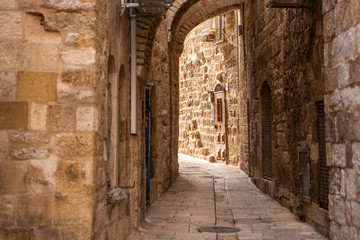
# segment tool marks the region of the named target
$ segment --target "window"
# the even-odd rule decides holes
[[[223,99],[219,98],[217,100],[217,112],[218,122],[222,122],[222,100]]]
[[[317,103],[316,102],[317,116],[317,133],[319,152],[319,170],[318,174],[319,194],[319,203],[322,208],[328,209],[328,205],[329,183],[329,169],[326,164],[326,154],[325,131],[325,119],[324,102],[322,101]]]
[[[272,170],[272,133],[271,135],[272,127],[272,110],[271,95],[271,91],[269,86],[266,82],[263,87],[261,92],[262,100],[262,141],[263,163],[263,176],[266,178],[271,178],[273,177]]]

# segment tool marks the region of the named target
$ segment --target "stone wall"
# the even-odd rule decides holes
[[[216,18],[210,19],[201,24],[192,30],[187,37],[184,44],[184,50],[180,59],[180,87],[179,144],[179,152],[193,156],[209,160],[216,155],[215,151],[216,131],[214,124],[214,103],[209,102],[209,91],[214,91],[216,84],[220,82],[224,87],[229,86],[226,95],[227,157],[227,162],[236,165],[239,163],[239,117],[240,112],[239,99],[239,84],[237,64],[238,59],[237,57],[236,20],[234,11],[224,15],[224,31],[226,36],[224,39],[213,42],[202,42],[201,35],[203,30],[209,28],[214,28],[215,24]]]
[[[97,67],[99,47],[96,32],[98,21],[95,1],[60,2],[56,1],[11,1],[0,1],[0,144],[1,148],[0,167],[0,229],[0,239],[90,239],[92,235],[94,196],[94,179],[93,170],[95,165],[96,145],[96,134],[98,127],[98,114],[96,88],[99,83]]]
[[[360,94],[360,89],[359,85],[360,79],[360,1],[323,1],[324,33],[324,74],[325,82],[326,126],[328,165],[331,169],[330,184],[329,210],[331,222],[330,227],[330,237],[337,240],[344,239],[358,239],[360,235],[360,144],[359,120],[360,102],[359,98]]]
[[[323,57],[323,42],[321,2],[315,1],[310,9],[297,9],[265,8],[266,1],[258,1],[256,2],[245,2],[246,17],[245,22],[246,73],[250,90],[250,108],[251,132],[250,137],[251,149],[250,172],[259,188],[276,199],[282,204],[317,227],[322,233],[327,234],[329,227],[328,211],[320,206],[320,163],[319,156],[320,146],[317,134],[317,117],[316,107],[318,103],[324,100]],[[262,102],[265,97],[262,92],[266,84],[270,87],[271,96],[271,140],[270,144],[271,157],[270,176],[265,177],[266,169],[263,161],[265,148],[263,134],[264,112],[270,110],[263,107]],[[300,181],[298,151],[299,145],[310,148],[310,191],[311,203],[300,202]]]
[[[130,28],[128,11],[120,15],[120,1],[50,1],[46,0],[22,1],[0,1],[0,151],[0,239],[125,239],[134,227],[140,224],[146,210],[145,199],[144,124],[141,106],[137,110],[137,135],[130,135]],[[165,163],[155,173],[157,189],[164,185],[161,191],[154,189],[153,202],[167,188],[176,176],[177,169],[164,175],[163,168],[169,169]],[[106,193],[121,186],[128,198],[113,203]],[[144,99],[144,82],[140,75],[138,82],[137,101],[140,106]],[[142,27],[140,18],[137,26]]]

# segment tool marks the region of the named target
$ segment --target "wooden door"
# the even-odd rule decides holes
[[[215,155],[215,159],[217,162],[221,162],[226,163],[227,156],[227,152],[226,145],[227,147],[226,125],[226,115],[225,92],[222,85],[218,84],[215,89],[214,93],[215,107],[215,126],[216,130],[215,143],[215,148],[216,152]]]

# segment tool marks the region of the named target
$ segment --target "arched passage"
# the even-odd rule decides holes
[[[153,42],[150,68],[151,78],[161,79],[162,83],[154,86],[163,88],[165,102],[160,100],[158,106],[164,106],[169,117],[169,122],[165,129],[169,131],[167,141],[158,150],[167,146],[169,159],[168,165],[172,172],[176,172],[177,150],[178,146],[179,86],[179,58],[183,50],[184,41],[189,32],[200,23],[209,18],[227,11],[245,6],[245,26],[243,34],[244,56],[243,74],[239,94],[240,110],[242,117],[240,121],[242,137],[239,146],[243,151],[241,168],[250,175],[254,177],[254,181],[259,188],[281,201],[294,212],[301,215],[297,210],[299,202],[299,187],[298,156],[297,147],[315,144],[315,134],[313,126],[315,122],[314,110],[316,106],[315,102],[320,101],[324,98],[324,85],[322,73],[323,56],[321,54],[323,40],[320,29],[316,27],[322,24],[321,11],[321,2],[315,2],[312,11],[301,9],[266,9],[266,1],[249,2],[242,3],[238,1],[175,1],[174,6],[168,10],[166,19],[161,22],[157,29]],[[270,119],[262,130],[261,119],[262,104],[274,107],[264,118],[274,119],[273,126]],[[271,100],[262,103],[261,91],[262,83],[267,80],[272,88],[262,95],[271,96]],[[308,211],[323,211],[315,204],[306,205]],[[314,219],[322,228],[328,229],[327,220],[321,221]],[[313,154],[311,161],[315,168],[318,157]],[[262,153],[262,139],[266,141],[267,150]],[[317,185],[316,170],[313,170],[315,175],[310,181]],[[262,164],[264,152],[269,160]],[[268,171],[263,173],[262,166],[268,165]],[[266,131],[274,134],[267,136],[260,135]],[[324,219],[328,218],[327,212],[322,212]],[[313,194],[317,194],[317,188],[313,188]],[[282,189],[279,193],[275,189]]]

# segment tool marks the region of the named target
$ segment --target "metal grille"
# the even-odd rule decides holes
[[[316,104],[317,112],[317,131],[319,150],[319,186],[319,200],[320,206],[326,209],[328,209],[328,205],[329,183],[329,169],[326,164],[326,155],[325,132],[325,119],[324,102],[319,102]]]
[[[267,84],[263,86],[262,91],[262,132],[263,148],[262,146],[263,152],[263,176],[267,178],[271,178],[273,177],[272,170],[272,137],[271,135],[272,117],[271,91],[270,88]]]
[[[298,147],[298,154],[300,169],[300,198],[301,196],[303,202],[311,203],[311,190],[310,188],[311,184],[310,173],[309,152],[309,148],[307,147]]]

